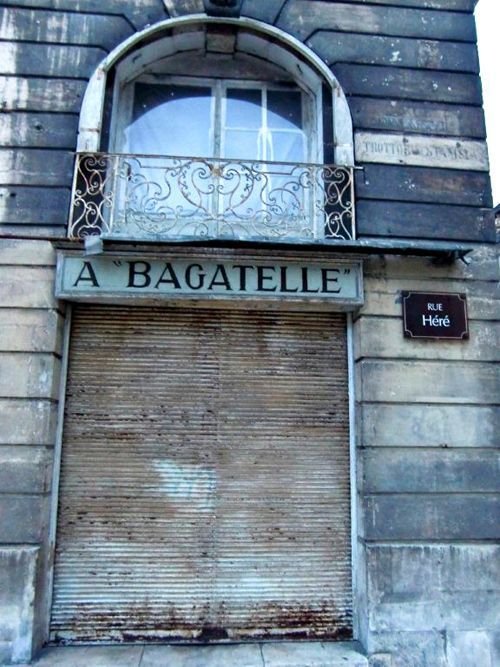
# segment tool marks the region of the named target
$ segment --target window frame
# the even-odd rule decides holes
[[[295,90],[301,92],[303,128],[305,143],[305,163],[319,164],[323,162],[324,152],[323,139],[323,101],[322,86],[318,85],[316,90],[312,90],[296,82],[279,82],[250,78],[193,77],[167,74],[163,75],[144,73],[134,79],[115,89],[110,128],[110,149],[114,153],[146,154],[123,150],[125,132],[132,118],[136,84],[169,85],[188,85],[212,88],[210,135],[210,143],[213,149],[213,155],[205,156],[195,155],[183,155],[179,157],[204,157],[249,161],[259,161],[259,159],[239,157],[227,158],[223,155],[223,135],[227,127],[224,123],[228,89],[260,89],[267,106],[260,108],[268,112],[267,95],[268,91]],[[261,161],[274,162],[268,156],[264,155]],[[267,127],[260,128],[267,132]]]

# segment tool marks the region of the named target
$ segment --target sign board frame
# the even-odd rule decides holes
[[[446,293],[411,291],[401,291],[403,318],[403,334],[405,338],[440,340],[469,340],[467,301],[465,293]]]
[[[266,304],[289,309],[298,306],[323,310],[352,311],[364,304],[361,260],[347,260],[328,257],[308,256],[299,257],[287,255],[269,256],[232,253],[206,254],[202,252],[142,254],[110,251],[100,255],[86,255],[79,251],[58,250],[55,297],[66,300],[100,303],[187,303],[209,307],[212,303],[232,307],[262,306]]]

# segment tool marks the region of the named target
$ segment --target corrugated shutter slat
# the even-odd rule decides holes
[[[345,317],[337,314],[132,308],[82,305],[74,309],[65,420],[52,623],[52,639],[82,641],[201,640],[230,640],[279,637],[330,638],[351,636],[349,455]]]

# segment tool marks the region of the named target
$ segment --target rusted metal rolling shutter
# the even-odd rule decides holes
[[[281,637],[314,638],[347,638],[351,632],[351,594],[348,412],[345,317],[338,314],[160,309],[86,306],[74,308],[63,449],[51,638],[64,641],[223,640]]]

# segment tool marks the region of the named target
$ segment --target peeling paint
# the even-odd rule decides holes
[[[33,608],[35,595],[36,568],[39,551],[38,547],[1,547],[0,552],[0,603],[1,609],[0,632],[1,640],[8,639],[11,646],[11,653],[10,657],[13,662],[28,662],[31,658],[33,627]]]
[[[216,471],[198,465],[190,464],[180,464],[168,459],[161,460],[155,459],[152,463],[153,467],[159,474],[162,479],[161,489],[173,503],[188,503],[192,506],[198,506],[200,510],[209,511],[213,508],[215,499],[214,493],[216,486]]]
[[[16,72],[17,57],[18,51],[18,47],[16,43],[10,42],[0,43],[0,54],[2,65],[2,72],[7,73],[11,73]]]

